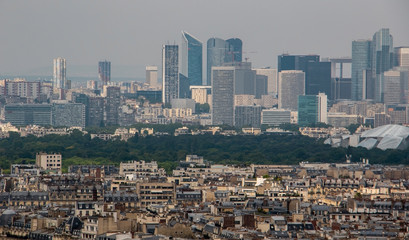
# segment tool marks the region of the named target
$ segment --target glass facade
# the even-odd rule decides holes
[[[315,95],[301,95],[299,96],[298,97],[298,124],[301,126],[305,126],[317,123],[318,121],[318,109],[319,111],[318,97]]]
[[[225,41],[228,43],[229,50],[228,48],[228,53],[226,58],[226,62],[242,62],[242,41],[238,38],[232,38]]]
[[[332,100],[331,87],[331,62],[308,62],[307,65],[305,83],[306,90],[305,91],[307,95],[316,95],[319,93],[325,93]]]
[[[10,123],[15,126],[37,125],[44,126],[52,126],[52,105],[48,104],[11,104],[5,106],[5,121]]]
[[[207,80],[206,85],[210,85],[211,83],[211,68],[217,66],[222,66],[226,61],[228,47],[228,43],[224,40],[219,38],[210,38],[207,42]]]
[[[203,67],[203,45],[201,41],[186,32],[182,32],[182,40],[180,52],[181,56],[181,60],[180,73],[187,77],[190,85],[203,85],[203,73],[202,75]]]
[[[351,96],[352,100],[358,101],[367,98],[365,86],[367,86],[366,82],[364,82],[365,78],[365,72],[371,68],[371,41],[367,40],[358,40],[352,42],[352,49],[351,82]]]
[[[394,61],[393,54],[394,49],[393,46],[393,38],[390,34],[389,29],[385,28],[380,30],[374,34],[371,47],[372,47],[372,75],[375,79],[375,101],[379,102],[383,102],[384,88],[384,83],[383,72],[387,71],[393,67],[393,59]]]
[[[278,72],[285,70],[300,70],[304,72],[308,71],[307,70],[307,63],[310,62],[319,62],[320,60],[320,56],[318,55],[292,55],[284,54],[278,56]]]

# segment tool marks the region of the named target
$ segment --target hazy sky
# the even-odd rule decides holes
[[[59,56],[67,59],[67,77],[84,75],[97,77],[97,61],[105,59],[112,61],[112,77],[125,77],[144,78],[144,66],[149,65],[158,65],[161,69],[161,44],[180,42],[181,31],[185,30],[200,39],[206,45],[207,38],[214,37],[226,38],[235,37],[243,39],[244,56],[249,58],[255,67],[276,66],[277,55],[286,52],[293,54],[319,54],[323,57],[351,56],[351,40],[371,38],[374,32],[383,27],[389,27],[394,38],[394,46],[409,45],[409,0],[241,0],[119,0],[115,1],[99,0],[68,0],[64,1],[54,0],[0,0],[0,75],[52,75],[52,59]]]

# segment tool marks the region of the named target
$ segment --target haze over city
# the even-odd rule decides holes
[[[52,59],[60,56],[67,59],[67,77],[97,77],[97,62],[106,59],[112,62],[112,78],[123,77],[144,81],[145,65],[161,65],[161,45],[169,43],[180,43],[181,31],[186,30],[205,43],[210,37],[228,38],[237,37],[243,40],[243,55],[257,67],[276,67],[278,55],[283,53],[298,54],[318,54],[324,57],[351,56],[351,40],[370,38],[374,32],[382,28],[389,28],[394,37],[394,46],[402,46],[409,42],[408,17],[409,2],[405,0],[395,1],[366,0],[362,1],[326,1],[322,0],[302,1],[272,1],[268,0],[254,1],[192,1],[186,0],[162,1],[0,1],[0,8],[0,76],[52,76]]]

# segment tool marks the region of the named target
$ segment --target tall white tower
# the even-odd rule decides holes
[[[305,72],[298,70],[288,70],[286,71],[281,71],[279,74],[279,82],[278,86],[279,90],[278,97],[278,108],[282,109],[286,109],[294,111],[298,110],[298,95],[305,95]]]
[[[59,57],[53,60],[53,62],[54,67],[53,68],[53,86],[54,88],[58,88],[65,89],[66,87],[66,60],[63,58]]]
[[[328,116],[327,109],[327,95],[324,93],[320,93],[317,95],[318,105],[318,122],[326,123],[326,124],[328,123],[328,119],[327,114]]]

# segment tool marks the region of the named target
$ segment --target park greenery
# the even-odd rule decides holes
[[[390,150],[384,151],[377,149],[369,150],[362,148],[332,148],[328,145],[323,144],[323,139],[319,140],[299,135],[271,135],[249,136],[240,135],[236,136],[211,135],[153,136],[142,137],[137,135],[126,142],[117,139],[106,141],[97,138],[91,139],[90,134],[84,134],[76,129],[72,134],[63,136],[55,135],[48,135],[39,138],[32,135],[21,137],[16,133],[10,133],[10,138],[0,139],[0,169],[9,169],[11,164],[20,163],[34,163],[36,152],[61,153],[63,157],[63,171],[67,171],[68,165],[79,164],[108,164],[119,165],[120,162],[134,160],[158,161],[159,166],[164,168],[169,172],[177,166],[179,161],[185,158],[186,154],[197,154],[214,163],[247,165],[252,164],[297,164],[301,161],[318,162],[345,162],[345,155],[352,155],[352,161],[358,161],[362,158],[368,158],[371,163],[388,164],[409,164],[409,150]],[[171,125],[166,129],[161,130],[170,132],[175,126]]]

